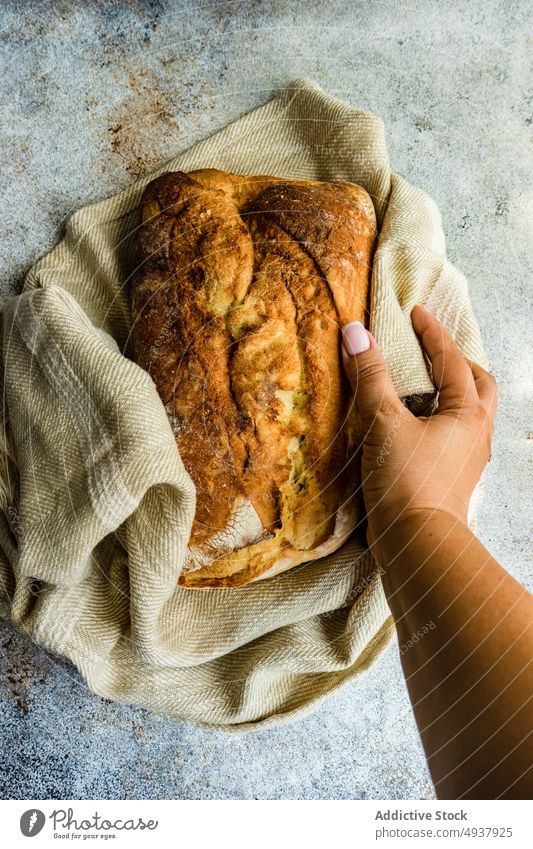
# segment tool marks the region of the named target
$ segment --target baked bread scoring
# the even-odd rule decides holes
[[[323,556],[341,545],[354,527],[356,478],[351,467],[357,442],[358,424],[342,368],[339,327],[353,320],[364,322],[376,228],[374,208],[365,190],[351,183],[319,183],[260,176],[239,176],[212,169],[164,174],[147,185],[142,201],[142,222],[138,232],[137,268],[132,280],[132,335],[135,360],[151,374],[167,411],[182,460],[196,487],[197,503],[186,563],[179,583],[191,587],[237,586]]]

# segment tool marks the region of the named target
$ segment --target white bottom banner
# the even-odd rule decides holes
[[[144,800],[42,801],[0,801],[2,845],[6,847],[42,847],[78,844],[87,846],[146,847],[188,846],[198,849],[216,846],[216,849],[286,849],[309,849],[340,846],[361,849],[372,846],[387,848],[406,846],[415,849],[430,847],[532,847],[533,843],[529,819],[530,803],[518,801],[429,802],[403,801],[155,801]]]

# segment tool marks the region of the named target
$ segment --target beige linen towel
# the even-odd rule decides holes
[[[129,315],[128,284],[139,199],[152,174],[110,199],[79,210],[69,221],[63,241],[29,271],[23,293],[6,304],[3,327],[3,354],[6,437],[2,459],[0,521],[1,613],[41,645],[72,660],[94,692],[190,722],[231,729],[300,716],[329,692],[368,668],[388,642],[392,626],[377,572],[360,536],[349,541],[339,552],[311,565],[238,589],[191,590],[177,586],[194,510],[195,490],[182,464],[164,410],[150,377],[128,358]],[[464,278],[447,262],[438,209],[426,194],[389,170],[382,121],[329,96],[308,80],[298,80],[273,100],[169,162],[158,171],[215,167],[237,173],[259,173],[315,180],[349,180],[363,185],[373,198],[381,231],[373,270],[370,326],[383,348],[399,395],[428,395],[434,391],[408,315],[413,303],[424,302],[442,320],[467,356],[483,364],[484,356]]]

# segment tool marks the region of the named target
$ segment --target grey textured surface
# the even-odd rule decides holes
[[[533,217],[531,68],[527,54],[532,20],[527,1],[442,3],[414,0],[400,11],[397,2],[262,2],[174,3],[133,0],[126,2],[5,2],[1,14],[1,158],[2,264],[0,271],[3,298],[18,291],[26,269],[58,240],[66,217],[77,207],[117,191],[139,175],[266,100],[296,77],[309,76],[327,90],[384,118],[393,168],[427,190],[441,207],[450,258],[465,272],[501,395],[496,437],[479,524],[480,539],[521,580],[531,587],[529,557],[532,424],[530,419],[532,359],[529,343],[532,300],[531,222]],[[69,665],[44,653],[3,623],[0,627],[0,697],[2,704],[0,795],[4,798],[431,798],[432,791],[407,697],[396,647],[391,647],[367,675],[330,698],[313,716],[282,729],[239,735],[202,731],[94,697]]]

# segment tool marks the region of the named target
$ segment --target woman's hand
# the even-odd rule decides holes
[[[373,336],[357,322],[343,327],[343,359],[365,433],[362,458],[363,491],[368,518],[368,538],[371,546],[399,521],[416,513],[444,511],[465,524],[470,497],[490,456],[496,401],[496,385],[492,376],[479,366],[464,359],[447,333],[431,313],[418,305],[411,312],[413,326],[432,365],[433,378],[439,393],[438,410],[430,417],[416,417],[403,406],[394,389],[382,354]]]
[[[469,498],[489,457],[496,402],[495,380],[481,368],[465,360],[435,318],[423,308],[416,306],[412,313],[413,326],[432,364],[433,376],[440,393],[436,415],[417,419],[401,405],[375,341],[361,325],[344,328],[344,359],[366,435],[363,444],[363,487],[369,522],[369,541],[381,571],[383,588],[395,622],[406,681],[438,798],[531,798],[531,670],[533,605],[530,596],[494,559],[466,526]]]

